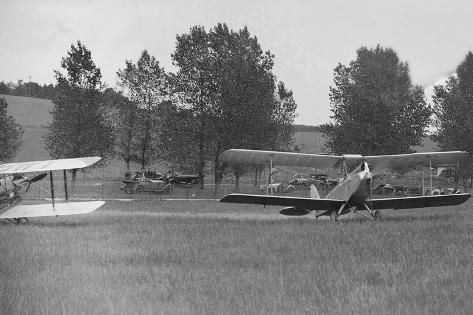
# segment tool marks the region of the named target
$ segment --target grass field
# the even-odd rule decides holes
[[[453,208],[405,211],[385,211],[381,222],[374,222],[352,216],[337,223],[308,217],[294,219],[278,216],[276,207],[220,204],[216,201],[149,201],[109,202],[95,213],[83,216],[35,219],[26,225],[0,224],[0,308],[4,314],[108,314],[296,314],[333,313],[337,314],[394,313],[469,313],[473,307],[473,215],[470,211],[472,203]]]

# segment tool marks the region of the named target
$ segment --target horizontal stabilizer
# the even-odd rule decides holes
[[[470,198],[472,196],[469,194],[454,194],[450,195],[445,195],[423,196],[411,197],[397,198],[375,199],[370,200],[372,201],[367,201],[368,206],[370,206],[373,210],[386,209],[407,209],[414,208],[437,207],[460,205]]]
[[[22,218],[51,216],[66,215],[71,215],[84,214],[92,212],[96,210],[100,207],[106,202],[102,201],[89,201],[85,202],[55,203],[55,210],[51,204],[22,205],[16,206],[6,211],[0,215],[0,219],[9,219]]]
[[[239,194],[229,194],[221,199],[220,202],[233,203],[268,205],[283,206],[294,207],[298,209],[317,210],[337,210],[346,202],[342,200],[328,199],[319,199],[303,198],[280,196],[259,195]]]

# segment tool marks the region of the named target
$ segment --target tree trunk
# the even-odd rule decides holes
[[[235,192],[238,193],[240,192],[239,185],[240,174],[240,170],[239,166],[234,166],[234,171],[233,171],[235,178]]]
[[[203,144],[201,143],[199,147],[199,162],[198,173],[200,185],[200,189],[204,189],[204,170],[205,164],[204,155]]]
[[[214,162],[214,198],[216,198],[217,194],[218,194],[222,178],[222,168],[220,164],[219,157],[219,153],[218,155],[219,150],[217,150],[215,155]]]
[[[141,162],[141,169],[144,173],[145,170],[145,167],[147,163],[146,158],[146,154],[149,144],[151,122],[149,116],[146,121],[145,130],[145,135],[144,139],[142,143]]]

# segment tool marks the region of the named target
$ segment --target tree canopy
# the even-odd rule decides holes
[[[246,27],[238,31],[230,30],[226,24],[219,24],[207,32],[203,27],[197,26],[190,29],[189,33],[177,36],[176,49],[172,56],[174,65],[179,68],[172,80],[178,103],[177,110],[190,110],[191,114],[181,115],[187,119],[188,130],[193,130],[194,141],[185,141],[192,146],[184,149],[197,152],[197,171],[202,179],[207,160],[212,161],[215,174],[215,182],[218,183],[221,177],[222,167],[218,160],[219,154],[228,148],[274,149],[287,148],[292,138],[292,125],[295,115],[295,103],[291,93],[282,83],[277,91],[276,78],[272,72],[275,57],[268,51],[263,51],[256,37],[252,36]]]
[[[395,51],[389,48],[383,48],[378,45],[374,50],[363,47],[357,50],[357,58],[351,62],[348,66],[340,64],[334,69],[334,86],[330,88],[330,99],[333,122],[323,125],[323,131],[328,138],[327,145],[328,149],[334,153],[385,154],[407,153],[412,152],[411,147],[420,144],[428,125],[431,109],[426,103],[423,90],[420,86],[413,86],[410,79],[408,64],[400,61]]]
[[[53,158],[71,158],[87,156],[99,156],[106,157],[113,154],[113,131],[103,104],[101,89],[102,87],[100,70],[91,59],[91,53],[79,40],[76,45],[72,45],[66,57],[62,58],[61,65],[67,74],[65,75],[56,70],[57,90],[53,99],[52,122],[47,126],[48,130],[45,138],[46,148]]]
[[[136,64],[127,60],[125,68],[117,72],[120,86],[131,102],[122,104],[125,106],[120,109],[120,124],[127,127],[122,131],[126,133],[122,139],[126,141],[119,146],[120,154],[125,154],[130,159],[137,160],[141,165],[142,169],[158,158],[160,142],[161,123],[159,111],[160,105],[166,101],[168,95],[167,76],[163,68],[161,68],[157,59],[144,50]]]
[[[456,69],[456,75],[451,75],[445,85],[434,86],[433,107],[435,115],[434,125],[436,128],[433,138],[437,142],[441,150],[464,150],[473,153],[473,147],[473,53],[469,52],[464,59]],[[469,176],[473,175],[472,164],[472,158],[461,167],[462,175]]]

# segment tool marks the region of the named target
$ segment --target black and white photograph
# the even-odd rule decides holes
[[[0,314],[468,314],[473,308],[473,100],[473,4],[469,1],[271,0],[0,0]]]

